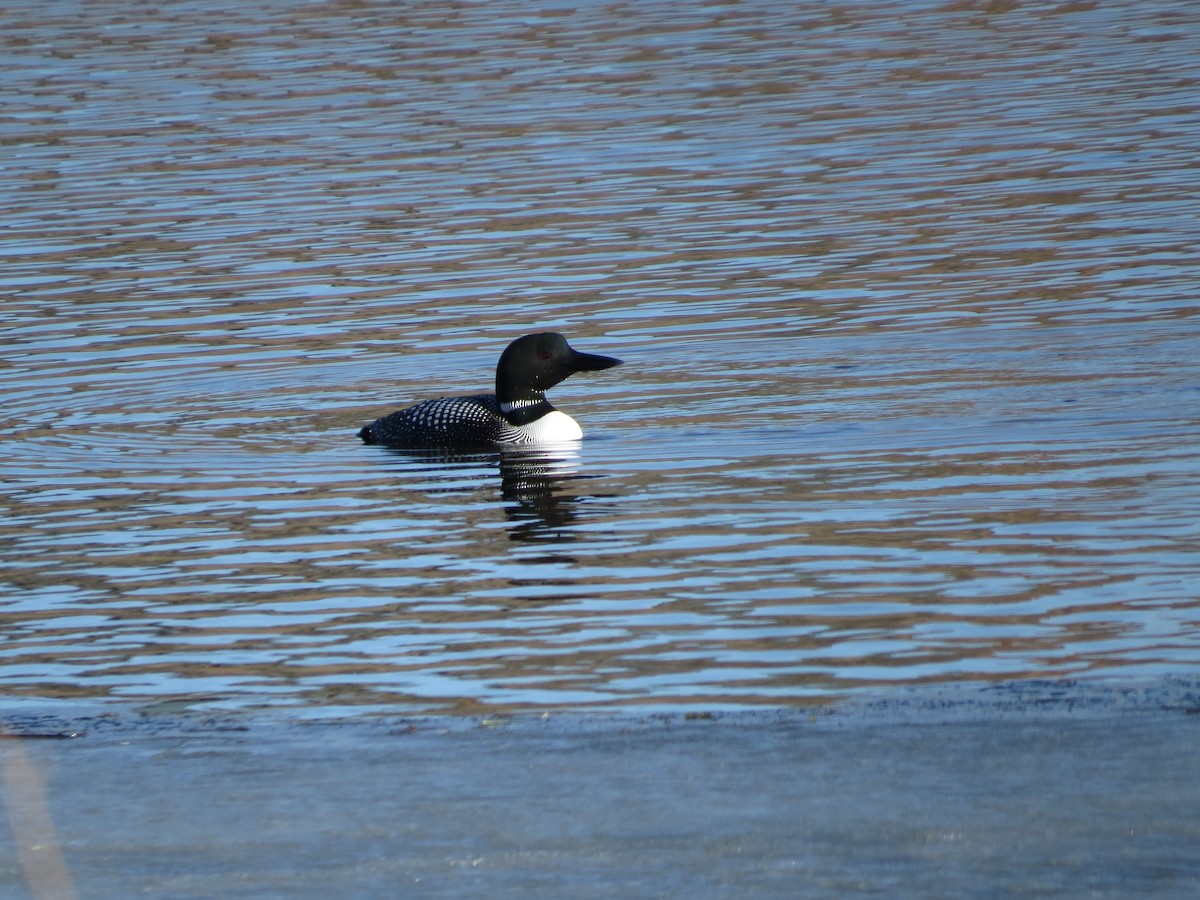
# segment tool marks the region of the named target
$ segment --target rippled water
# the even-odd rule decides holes
[[[1194,670],[1200,659],[1200,334],[1197,250],[1200,245],[1200,11],[1192,2],[692,3],[262,3],[49,3],[6,14],[0,111],[3,457],[0,461],[0,682],[9,696],[112,698],[194,707],[279,705],[320,714],[580,707],[795,704],[892,682]],[[360,424],[421,398],[488,388],[497,354],[513,336],[562,329],[580,349],[623,357],[623,368],[572,378],[551,395],[589,434],[577,451],[548,456],[407,454],[358,443]]]

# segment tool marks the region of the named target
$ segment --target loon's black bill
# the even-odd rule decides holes
[[[572,350],[571,367],[574,371],[595,371],[610,368],[622,364],[621,360],[615,358],[594,354],[583,353]]]

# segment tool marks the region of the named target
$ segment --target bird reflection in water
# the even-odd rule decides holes
[[[486,489],[471,470],[497,468],[500,476],[500,496],[504,502],[510,540],[533,543],[562,543],[576,540],[573,528],[580,518],[581,501],[597,499],[598,495],[580,493],[581,482],[598,477],[580,472],[580,457],[577,443],[550,446],[516,447],[488,450],[386,448],[389,454],[409,460],[444,483],[433,489],[435,493],[482,492]]]

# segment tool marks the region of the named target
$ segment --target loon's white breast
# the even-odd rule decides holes
[[[519,427],[522,436],[517,441],[524,443],[544,444],[568,442],[581,440],[583,435],[581,428],[575,420],[568,415],[558,410],[552,410],[534,421]]]

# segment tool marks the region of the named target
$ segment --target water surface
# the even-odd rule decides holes
[[[1200,659],[1200,352],[1198,310],[1200,13],[1189,3],[677,3],[299,4],[269,0],[247,4],[45,4],[6,16],[0,147],[3,169],[0,522],[0,681],[9,697],[111,699],[178,707],[283,707],[300,714],[798,705],[892,683],[1193,672]],[[425,397],[486,389],[499,351],[513,336],[560,329],[581,349],[622,357],[626,366],[565,381],[552,395],[588,432],[581,447],[549,455],[403,453],[357,443],[363,422]]]

